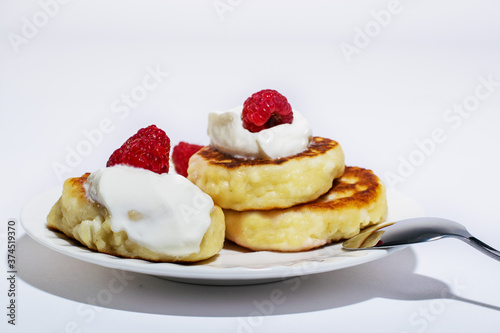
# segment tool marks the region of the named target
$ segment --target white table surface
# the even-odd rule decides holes
[[[497,333],[500,329],[500,264],[455,239],[414,246],[377,261],[346,269],[311,276],[294,285],[283,282],[254,286],[216,287],[181,284],[138,274],[127,276],[126,286],[105,305],[94,300],[118,272],[63,256],[36,243],[23,230],[19,219],[22,206],[38,193],[61,184],[63,179],[102,167],[112,151],[139,128],[154,123],[166,131],[174,144],[181,140],[202,144],[209,143],[206,134],[207,112],[240,106],[248,95],[265,87],[279,90],[311,122],[315,134],[333,138],[343,145],[347,164],[371,168],[389,185],[417,200],[428,215],[454,219],[467,226],[473,235],[500,249],[500,187],[498,146],[500,142],[500,5],[492,1],[273,1],[212,0],[204,1],[44,1],[3,1],[0,7],[0,109],[1,138],[0,235],[2,256],[6,257],[7,221],[17,219],[17,244],[16,326],[7,324],[7,278],[0,278],[1,332],[333,332],[469,332],[478,330]],[[107,123],[107,132],[91,146],[85,146],[86,134]],[[283,303],[269,305],[273,290],[283,292]],[[87,155],[67,162],[70,151],[78,148]],[[136,98],[128,107],[122,99],[133,92]],[[150,71],[158,72],[155,80],[145,79]],[[59,163],[67,166],[64,172],[53,169]],[[8,278],[6,260],[0,265]]]

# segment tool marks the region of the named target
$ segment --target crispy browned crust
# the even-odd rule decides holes
[[[210,146],[203,147],[198,153],[202,157],[211,164],[221,166],[230,169],[247,166],[266,165],[279,165],[295,158],[295,160],[304,158],[313,157],[325,153],[339,145],[336,141],[321,137],[313,137],[309,145],[308,149],[298,154],[286,157],[275,159],[254,159],[238,158],[220,151]]]
[[[358,167],[349,166],[345,168],[343,176],[334,180],[332,188],[323,196],[312,202],[297,206],[306,206],[310,209],[338,209],[350,207],[357,208],[364,207],[378,197],[383,190],[383,186],[379,179],[371,170]],[[330,195],[337,197],[333,200],[327,200]]]
[[[90,175],[90,173],[85,173],[80,177],[76,177],[67,179],[66,181],[70,184],[72,189],[75,194],[78,193],[80,198],[81,197],[85,197],[86,196],[86,192],[84,186],[87,180]]]

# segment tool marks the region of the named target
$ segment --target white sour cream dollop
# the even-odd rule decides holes
[[[108,210],[111,229],[115,232],[125,231],[130,240],[153,251],[175,256],[184,256],[192,253],[199,252],[202,239],[211,222],[210,214],[214,206],[212,199],[184,177],[177,174],[158,174],[148,170],[120,165],[97,170],[89,176],[86,184],[87,194],[92,200],[101,204]]]
[[[249,131],[243,127],[243,123],[241,118],[242,106],[223,112],[213,112],[209,114],[208,123],[208,135],[210,138],[210,144],[215,148],[223,152],[236,157],[247,158],[275,159],[294,155],[306,150],[312,137],[312,131],[311,127],[305,118],[298,111],[293,110],[294,117],[291,124],[283,124],[255,133]]]

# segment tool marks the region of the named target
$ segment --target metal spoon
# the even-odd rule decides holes
[[[492,258],[500,261],[500,252],[472,236],[463,225],[450,220],[441,218],[426,217],[424,218],[418,218],[408,219],[397,222],[384,223],[364,229],[361,233],[343,243],[343,249],[350,250],[385,249],[400,246],[431,241],[441,239],[447,237],[454,237],[463,241]]]

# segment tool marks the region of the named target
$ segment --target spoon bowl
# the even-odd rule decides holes
[[[464,226],[454,221],[441,218],[425,217],[402,220],[398,222],[387,222],[364,229],[361,233],[354,237],[343,242],[343,249],[352,251],[372,249],[386,249],[401,246],[432,241],[448,237],[458,238],[485,254],[496,260],[500,261],[500,252],[471,235]]]

